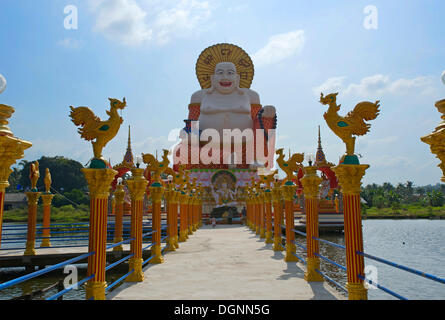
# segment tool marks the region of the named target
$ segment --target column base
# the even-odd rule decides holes
[[[32,242],[27,241],[26,245],[26,249],[25,250],[24,255],[36,255],[35,246],[35,241],[30,241]]]
[[[260,235],[260,227],[258,226],[255,227],[256,235]]]
[[[191,225],[188,227],[188,235],[193,235],[193,229]]]
[[[51,247],[50,239],[49,238],[46,238],[42,239],[42,241],[40,247],[45,248]]]
[[[173,241],[174,239],[174,245],[177,250],[179,247],[178,240],[178,236],[174,236]]]
[[[276,251],[284,251],[284,248],[281,246],[282,242],[281,237],[274,237],[274,241],[273,244],[274,242],[273,250]]]
[[[129,270],[135,269],[134,270],[134,272],[128,276],[125,280],[125,282],[142,282],[144,279],[144,274],[142,270],[142,266],[143,260],[142,258],[134,258],[134,257],[129,259]]]
[[[346,288],[348,291],[348,299],[351,300],[368,300],[367,291],[367,289],[365,288],[363,283],[348,283],[346,284]]]
[[[290,244],[286,244],[286,251],[285,262],[298,262],[299,260],[294,254],[296,251],[295,245]]]
[[[173,252],[171,251],[176,251],[175,243],[174,242],[174,238],[170,238],[170,236],[167,240],[167,246],[165,250],[168,251]]]
[[[262,239],[266,238],[266,233],[264,228],[260,228],[260,239]]]
[[[188,238],[187,235],[187,231],[185,230],[181,231],[180,230],[179,241],[180,242],[186,242]]]
[[[151,255],[154,256],[149,262],[149,264],[159,264],[164,263],[164,257],[163,257],[161,252],[161,248],[159,245],[155,245],[151,250]]]
[[[272,233],[271,231],[267,231],[266,234],[266,238],[265,242],[266,244],[270,244],[274,243],[274,241],[272,237]]]
[[[315,258],[307,258],[307,270],[304,276],[304,279],[309,282],[323,282],[324,280],[322,276],[317,272],[316,273],[315,269],[320,269],[320,261],[318,257],[313,257]]]
[[[95,300],[106,300],[105,295],[105,291],[107,284],[106,282],[98,282],[88,281],[85,288],[86,294],[86,300],[88,300],[92,298]]]

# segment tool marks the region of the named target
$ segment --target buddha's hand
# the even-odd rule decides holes
[[[263,110],[262,117],[268,118],[272,118],[275,117],[276,113],[276,110],[274,106],[266,105],[268,106],[265,106],[261,109]]]

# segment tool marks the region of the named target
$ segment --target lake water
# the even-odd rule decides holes
[[[445,278],[445,220],[363,220],[364,246],[365,252],[436,276]],[[409,299],[431,300],[436,299],[445,300],[445,285],[366,258],[365,262],[367,267],[376,271],[378,283]],[[9,299],[37,289],[45,288],[64,276],[61,269],[58,274],[42,279],[33,279],[22,284],[0,292],[0,300]],[[344,250],[321,243],[319,253],[344,266],[346,265]],[[322,271],[343,285],[346,285],[346,274],[341,269],[322,261]],[[385,300],[396,299],[390,295],[378,289],[368,289],[368,296],[370,300],[380,299]],[[84,299],[85,295],[83,287],[78,290],[74,290],[63,297],[68,300]],[[321,238],[340,244],[345,244],[343,235],[321,234]],[[118,278],[122,274],[107,274],[107,279],[109,283]],[[79,279],[83,279],[85,270],[80,269]],[[304,244],[305,239],[297,236],[297,242]]]
[[[363,220],[364,251],[369,254],[440,277],[445,279],[445,220]],[[365,258],[365,265],[371,270],[376,271],[377,283],[403,296],[408,299],[427,300],[445,299],[445,285],[410,273],[373,260]],[[320,247],[321,254],[346,267],[345,251],[322,243]],[[346,282],[346,273],[340,269],[326,262],[322,262],[322,271],[344,286]],[[368,299],[390,300],[395,298],[379,289],[369,288],[368,293]],[[321,235],[320,238],[344,245],[344,235]]]

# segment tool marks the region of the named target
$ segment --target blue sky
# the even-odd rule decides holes
[[[109,97],[126,98],[128,107],[123,112],[124,123],[118,135],[104,150],[104,155],[114,163],[121,162],[126,146],[127,125],[131,125],[134,154],[153,152],[172,145],[168,140],[169,131],[182,127],[191,94],[199,88],[195,73],[195,62],[202,50],[216,43],[229,42],[240,46],[250,54],[255,64],[255,77],[251,87],[259,93],[263,105],[275,105],[278,115],[278,147],[290,148],[294,152],[315,153],[317,145],[317,126],[321,125],[323,145],[328,160],[335,163],[344,151],[344,145],[328,128],[323,118],[326,109],[318,102],[320,93],[339,92],[340,114],[344,115],[359,102],[381,100],[381,114],[371,125],[371,133],[357,139],[356,152],[363,156],[360,162],[371,164],[363,183],[402,182],[410,180],[419,185],[440,183],[441,172],[428,146],[420,141],[420,137],[430,133],[441,120],[434,105],[435,101],[445,98],[445,88],[439,78],[445,67],[445,47],[443,43],[445,2],[435,0],[337,1],[157,0],[2,0],[0,6],[0,72],[8,81],[7,89],[0,97],[0,102],[16,107],[10,126],[16,136],[33,142],[33,147],[25,152],[25,159],[33,160],[43,156],[63,155],[86,163],[92,155],[91,144],[80,139],[69,117],[69,106],[88,106],[104,119]],[[64,7],[74,4],[78,11],[78,28],[70,31],[64,28]],[[370,5],[377,10],[377,29],[365,29],[364,21],[368,15],[363,9]]]

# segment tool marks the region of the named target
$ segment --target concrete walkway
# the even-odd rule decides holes
[[[204,226],[189,237],[188,241],[180,244],[180,248],[165,255],[165,263],[157,265],[150,265],[144,269],[145,275],[145,281],[140,283],[125,283],[110,293],[106,298],[120,300],[260,300],[300,300],[315,299],[328,300],[344,299],[342,295],[326,283],[307,283],[304,279],[305,266],[301,263],[285,263],[281,252],[277,253],[272,250],[272,245],[268,245],[245,226],[224,226],[218,225],[214,230],[209,226]]]

